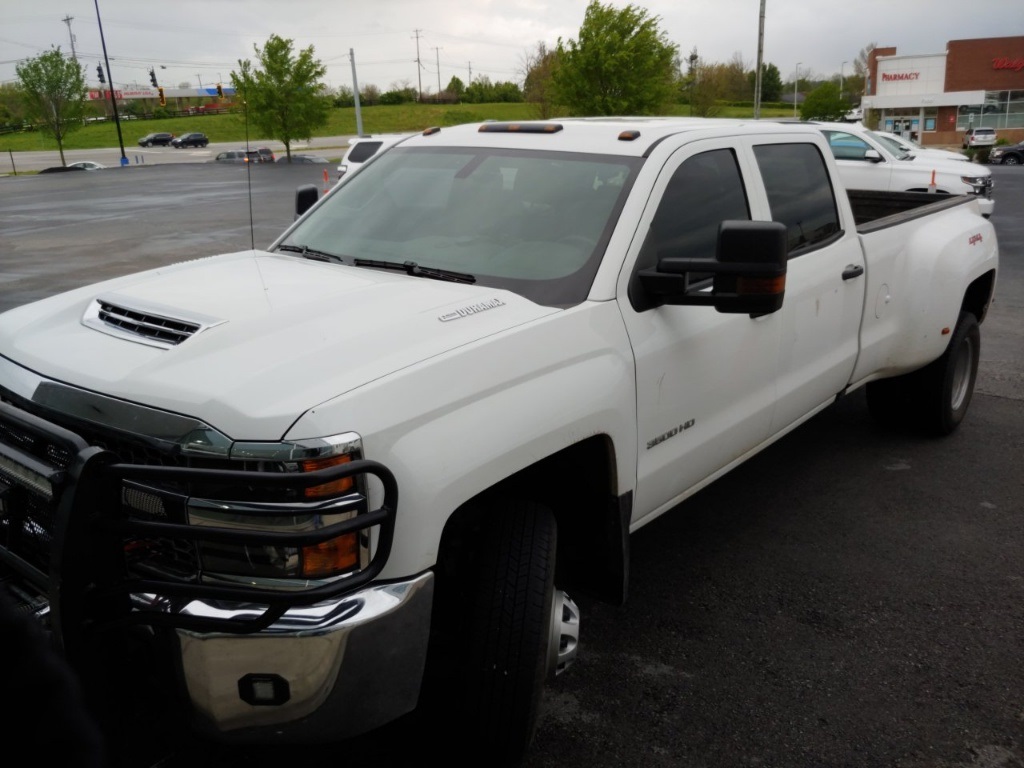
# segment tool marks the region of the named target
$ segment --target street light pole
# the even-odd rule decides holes
[[[843,101],[844,79],[844,68],[847,61],[843,61],[841,64],[840,85],[840,100]]]
[[[802,62],[797,62],[795,70],[794,79],[794,118],[798,117],[797,116],[798,85],[799,79],[799,68]]]
[[[97,17],[98,26],[107,74],[110,89],[112,109],[120,147],[121,155],[121,166],[127,166],[129,162],[126,156],[117,107],[115,90],[104,38],[98,5],[98,0],[94,0]]]

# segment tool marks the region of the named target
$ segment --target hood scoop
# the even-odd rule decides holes
[[[223,320],[193,313],[183,313],[179,310],[148,302],[140,302],[137,298],[129,301],[115,295],[96,298],[89,306],[82,319],[83,324],[96,330],[131,341],[165,349],[175,347],[195,335],[224,322]]]

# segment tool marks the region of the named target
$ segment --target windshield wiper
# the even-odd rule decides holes
[[[342,263],[342,257],[322,251],[312,249],[305,245],[301,246],[291,245],[280,245],[278,250],[287,252],[296,253],[307,259],[319,261],[332,261]]]
[[[429,267],[423,267],[413,261],[397,262],[358,258],[354,260],[354,266],[388,269],[404,271],[407,275],[461,283],[476,283],[475,275],[437,268]]]

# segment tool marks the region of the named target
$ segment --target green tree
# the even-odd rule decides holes
[[[780,71],[774,64],[768,63],[762,63],[762,70],[761,95],[761,102],[771,102],[778,101],[782,95],[783,87]],[[749,85],[752,90],[755,86],[755,72],[753,69],[748,76]]]
[[[749,71],[748,65],[744,62],[740,53],[736,52],[728,63],[721,65],[720,73],[722,80],[722,93],[721,98],[731,101],[752,101],[754,96],[753,81],[748,77]]]
[[[272,34],[263,48],[255,45],[256,65],[248,60],[239,60],[239,70],[231,72],[231,81],[244,104],[248,116],[259,130],[269,137],[281,141],[285,146],[286,155],[291,162],[291,144],[297,141],[311,139],[314,130],[327,123],[330,100],[321,79],[326,74],[326,67],[314,57],[314,49],[311,45],[295,54],[292,41]]]
[[[63,56],[58,46],[36,57],[28,59],[15,65],[28,118],[39,122],[44,133],[52,136],[57,142],[62,165],[66,165],[63,148],[64,139],[67,134],[82,127],[83,123],[86,86],[83,69],[75,59]]]
[[[453,96],[457,100],[461,100],[466,90],[466,85],[459,77],[453,75],[445,89],[445,91]]]
[[[540,119],[547,119],[553,116],[556,110],[553,88],[553,74],[558,62],[558,56],[556,51],[548,48],[544,42],[538,42],[535,49],[526,53],[523,59],[523,73],[524,77],[523,96],[525,101],[534,105]]]
[[[848,110],[848,105],[840,96],[838,84],[826,81],[820,84],[809,93],[800,108],[800,115],[803,120],[839,121]]]
[[[11,82],[9,83],[0,83],[0,127],[8,127],[21,126],[25,113],[24,97],[20,87],[17,83]]]
[[[552,85],[556,102],[563,105],[574,115],[611,115],[650,114],[663,111],[673,100],[677,89],[676,67],[677,47],[659,27],[660,17],[649,15],[646,10],[630,4],[620,9],[592,0],[587,7],[578,40],[557,41],[558,64],[553,73]]]
[[[688,58],[688,70],[685,80],[689,103],[689,115],[704,117],[713,117],[719,113],[717,102],[723,91],[725,77],[723,64],[707,64],[698,57],[695,48]]]

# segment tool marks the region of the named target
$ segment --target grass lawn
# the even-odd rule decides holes
[[[525,120],[537,117],[536,107],[522,103],[448,105],[412,104],[362,107],[363,133],[382,133],[415,131],[434,126],[444,126],[486,120]],[[121,120],[120,125],[124,147],[136,147],[139,138],[151,132],[168,132],[178,135],[193,131],[206,133],[212,142],[246,142],[246,123],[243,113],[187,116],[145,120]],[[67,136],[64,143],[64,149],[93,149],[119,146],[116,125],[112,122],[87,125]],[[57,150],[57,142],[38,131],[0,135],[0,152]],[[315,132],[315,136],[349,136],[357,134],[355,108],[335,108],[330,110],[328,124]],[[753,117],[749,108],[722,107],[717,117]],[[766,117],[791,117],[791,111],[784,109],[763,109],[761,114]],[[248,131],[250,143],[275,138],[258,135],[251,124]],[[670,114],[684,117],[688,110],[687,105],[681,105]]]

